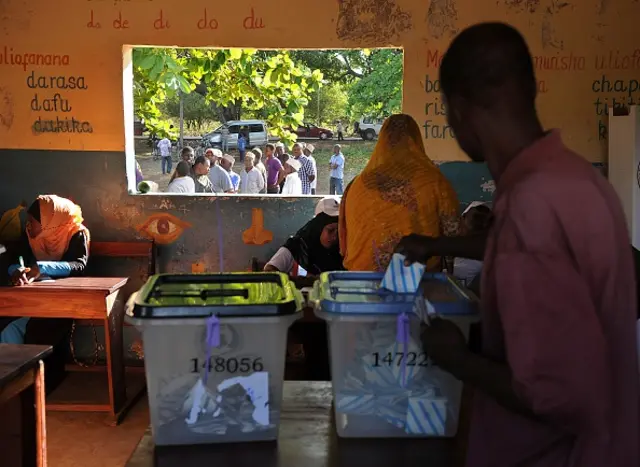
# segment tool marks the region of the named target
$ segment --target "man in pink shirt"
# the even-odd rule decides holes
[[[486,161],[497,185],[493,224],[487,238],[430,239],[415,235],[404,238],[398,248],[411,261],[425,261],[429,255],[479,256],[484,249],[484,267],[482,281],[482,354],[470,353],[458,328],[449,321],[437,319],[425,328],[422,342],[435,363],[475,389],[474,407],[467,459],[467,467],[638,467],[640,438],[639,383],[635,329],[636,301],[634,269],[624,215],[612,186],[585,160],[565,146],[558,131],[544,132],[535,110],[536,84],[532,59],[524,39],[515,29],[500,23],[484,23],[467,29],[454,39],[440,66],[440,82],[447,105],[447,117],[461,148],[475,161]]]

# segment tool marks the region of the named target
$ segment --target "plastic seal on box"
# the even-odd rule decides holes
[[[431,397],[424,394],[415,395],[413,394],[409,396],[406,418],[405,431],[409,434],[416,434],[434,436],[444,436],[446,432],[447,418],[447,408],[448,402],[447,398],[439,397]]]

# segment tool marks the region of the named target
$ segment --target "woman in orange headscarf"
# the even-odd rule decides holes
[[[425,152],[419,127],[412,117],[399,113],[388,118],[383,125],[374,151],[366,167],[348,186],[342,200],[339,219],[340,246],[346,269],[354,271],[385,271],[395,248],[401,238],[412,233],[432,236],[459,234],[460,223],[457,197],[451,185]],[[440,258],[431,258],[427,265],[432,271],[440,266]]]
[[[82,211],[79,206],[67,199],[54,195],[40,195],[28,210],[26,228],[20,253],[22,264],[13,264],[8,271],[11,283],[16,286],[27,286],[42,276],[54,278],[81,275],[85,270],[89,254],[90,233],[83,223]],[[50,329],[68,327],[66,320],[57,320],[20,318],[10,322],[0,333],[0,342],[23,343],[28,332],[27,325]]]

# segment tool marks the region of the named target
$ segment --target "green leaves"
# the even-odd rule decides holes
[[[323,73],[317,70],[313,71],[303,64],[294,62],[288,52],[259,51],[254,49],[231,49],[225,50],[195,49],[142,48],[134,50],[133,58],[134,76],[134,102],[136,115],[145,119],[146,125],[161,136],[169,132],[168,125],[161,122],[162,113],[159,106],[163,106],[164,111],[173,114],[179,90],[185,95],[185,117],[187,113],[187,101],[189,101],[191,125],[197,126],[206,117],[202,105],[208,106],[213,112],[206,118],[218,116],[212,109],[239,108],[267,121],[272,133],[289,142],[295,141],[295,136],[287,129],[296,127],[303,122],[305,107],[308,103],[310,93],[322,86]],[[197,104],[189,96],[196,91],[205,98]],[[174,104],[162,105],[170,102]]]

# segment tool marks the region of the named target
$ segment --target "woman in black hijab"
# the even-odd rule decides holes
[[[338,223],[339,199],[332,197],[322,198],[316,209],[316,215],[291,237],[285,243],[270,260],[265,267],[264,271],[277,271],[289,274],[294,272],[296,265],[306,271],[306,278],[311,278],[327,271],[343,270],[342,257],[339,252],[338,237]]]

